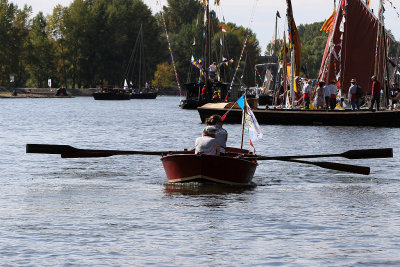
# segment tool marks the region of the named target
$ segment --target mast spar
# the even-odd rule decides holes
[[[205,86],[207,90],[208,88],[209,72],[207,69],[211,64],[211,29],[210,16],[209,5],[209,1],[207,1],[205,8],[205,23],[206,27],[205,28],[205,61],[204,65],[205,75]]]
[[[389,80],[387,66],[387,48],[385,35],[384,18],[383,14],[384,12],[383,2],[384,1],[380,0],[379,4],[378,19],[377,37],[376,50],[375,58],[374,75],[379,78],[383,81],[382,85],[384,94],[383,97],[383,101],[387,107],[389,103],[389,95],[388,84]],[[387,80],[385,83],[385,73]],[[381,64],[383,61],[383,67]]]

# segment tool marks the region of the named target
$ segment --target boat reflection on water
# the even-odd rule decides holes
[[[192,181],[194,182],[178,183],[169,183],[165,184],[165,193],[168,195],[180,194],[183,195],[213,195],[236,194],[240,194],[246,192],[251,191],[255,189],[257,185],[252,183],[247,185],[241,186],[230,185],[208,182],[200,182]]]

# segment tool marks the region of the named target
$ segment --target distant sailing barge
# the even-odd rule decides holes
[[[385,110],[373,112],[369,110],[352,111],[350,110],[335,110],[331,111],[321,110],[280,109],[254,109],[253,112],[259,124],[284,125],[316,125],[339,126],[361,126],[384,127],[400,127],[400,110]],[[242,118],[240,109],[230,109],[233,103],[218,103],[214,104],[207,104],[197,108],[202,122],[204,122],[206,118],[214,114],[217,114],[222,116],[229,111],[229,113],[225,118],[224,123],[241,123]]]
[[[337,86],[341,88],[342,96],[347,95],[351,79],[357,79],[357,84],[361,86],[365,96],[371,93],[371,76],[375,75],[383,86],[382,102],[388,104],[388,87],[386,81],[391,81],[394,77],[388,72],[386,53],[388,51],[387,42],[384,42],[388,37],[383,27],[383,8],[381,3],[380,17],[376,18],[366,4],[360,0],[345,1],[341,0],[333,16],[333,21],[323,56],[318,81],[337,81]],[[400,127],[400,110],[381,110],[377,111],[363,110],[356,111],[346,110],[304,110],[297,108],[280,109],[271,107],[262,110],[252,107],[255,116],[260,124],[305,125],[359,126],[386,127]],[[222,116],[229,111],[223,123],[240,123],[242,119],[240,109],[231,108],[233,103],[223,103],[219,104],[207,104],[197,109],[202,121],[214,113]],[[295,27],[290,0],[287,0],[288,6],[289,27],[291,36],[290,43],[295,48],[292,52],[293,68],[291,68],[291,91],[296,85],[294,79],[298,74],[293,71],[299,69],[298,64],[300,60],[300,47],[299,36]],[[286,83],[286,71],[284,66],[284,79]],[[290,99],[294,108],[295,99]],[[359,40],[363,40],[361,46]],[[290,92],[293,97],[294,92]]]

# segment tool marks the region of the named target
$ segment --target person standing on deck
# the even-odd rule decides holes
[[[393,83],[393,85],[390,91],[390,102],[391,109],[393,109],[395,104],[397,104],[400,97],[400,90],[397,83]]]
[[[201,91],[201,98],[202,100],[206,100],[207,96],[206,98],[207,92],[207,91],[205,86],[204,85]]]
[[[380,99],[381,86],[379,81],[378,81],[376,76],[375,75],[371,77],[372,83],[372,94],[371,99],[370,110],[373,111],[374,103],[376,103],[376,111],[379,111]]]
[[[328,85],[325,85],[324,89],[325,105],[326,110],[329,110],[330,102],[330,84],[326,84]],[[324,82],[323,80],[322,82]]]
[[[282,81],[279,87],[279,89],[276,93],[275,98],[275,105],[279,105],[283,103],[284,93],[285,89],[284,91],[284,81]]]
[[[216,131],[216,127],[212,126],[208,126],[204,128],[202,136],[197,138],[195,142],[195,154],[215,155],[219,156],[220,154],[220,147],[216,139],[215,138]]]
[[[353,79],[350,81],[351,85],[349,89],[348,96],[348,98],[350,101],[352,108],[353,111],[357,109],[358,110],[360,110],[359,98],[358,93],[359,87],[356,83],[356,79]]]
[[[325,83],[322,81],[320,81],[318,85],[318,87],[316,91],[315,101],[315,105],[317,109],[323,109],[325,104]]]
[[[312,81],[310,80],[304,85],[303,90],[303,97],[304,105],[305,109],[309,109],[310,101],[310,97],[311,87]]]
[[[216,128],[215,138],[217,141],[220,147],[220,152],[221,154],[225,154],[225,150],[227,141],[228,135],[227,131],[223,128],[222,127],[223,123],[222,119],[220,115],[215,114],[206,119],[206,123],[207,127],[210,126],[212,126]]]
[[[336,80],[332,80],[329,86],[330,98],[329,102],[330,104],[330,109],[333,110],[335,109],[336,105],[336,98],[338,91],[336,84]]]

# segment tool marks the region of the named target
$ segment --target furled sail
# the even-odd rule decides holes
[[[293,70],[287,73],[292,73],[293,77],[291,78],[299,77],[300,73],[301,59],[301,46],[300,37],[294,20],[292,7],[291,0],[286,0],[287,4],[287,14],[288,26],[289,36],[288,37],[291,51],[292,50],[294,50],[294,57],[292,57],[290,65],[293,66]],[[294,82],[293,90],[297,93],[296,94],[297,98],[299,96],[298,91],[299,86],[298,81],[298,80]]]

